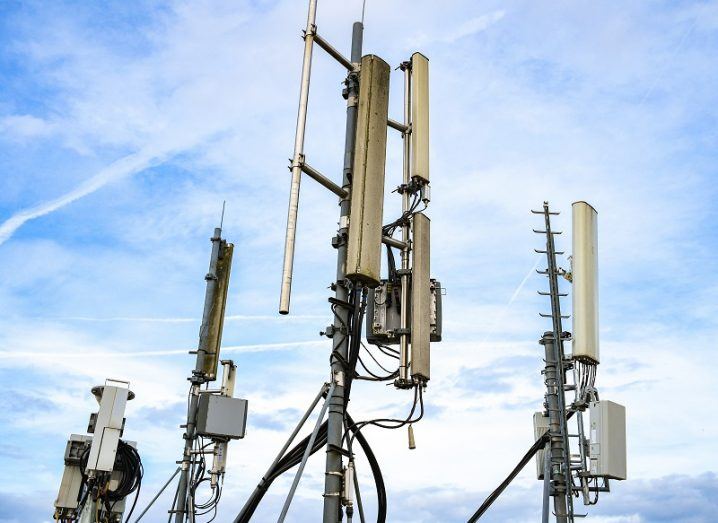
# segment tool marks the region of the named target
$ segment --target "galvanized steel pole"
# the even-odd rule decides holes
[[[175,510],[175,523],[184,523],[188,510],[187,496],[190,467],[193,459],[192,451],[196,436],[195,432],[197,408],[200,388],[205,379],[203,371],[204,365],[204,360],[207,350],[209,323],[217,287],[217,266],[219,258],[221,239],[221,228],[215,228],[212,239],[212,249],[209,270],[205,278],[206,282],[206,290],[202,324],[200,331],[200,336],[195,367],[190,378],[191,386],[184,437],[185,442],[183,456],[180,467],[180,477],[177,492],[177,506]]]
[[[328,424],[324,500],[323,523],[336,523],[341,521],[341,497],[343,478],[342,455],[341,451],[345,410],[344,383],[337,383],[329,400]],[[350,194],[355,141],[359,86],[359,78],[356,72],[350,72],[346,81],[347,108],[343,178],[343,188]],[[350,210],[350,201],[348,196],[340,200],[340,215],[337,248],[337,263],[336,280],[334,285],[336,299],[344,302],[348,302],[349,292],[345,276],[347,253],[346,242]],[[348,352],[349,333],[345,331],[348,324],[350,311],[343,307],[337,307],[334,324],[336,334],[333,338],[333,353],[331,359],[332,379],[343,373],[342,360],[346,361]],[[357,65],[361,62],[363,31],[362,22],[354,22],[352,35],[351,62]],[[335,357],[335,352],[340,358]]]
[[[563,394],[563,389],[559,384],[559,346],[554,343],[554,333],[548,330],[539,342],[545,347],[545,365],[544,378],[547,391],[545,396],[549,422],[549,432],[550,442],[546,450],[549,455],[544,458],[551,463],[547,468],[550,481],[550,494],[554,500],[554,511],[557,523],[567,523],[567,490],[571,487],[567,484],[563,469],[566,459],[567,450],[564,445],[562,417],[564,413],[560,405],[559,394]]]

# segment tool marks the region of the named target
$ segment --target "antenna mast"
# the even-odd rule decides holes
[[[141,519],[178,472],[179,478],[175,498],[170,509],[170,517],[173,513],[175,523],[194,522],[198,511],[202,513],[215,510],[221,496],[225,470],[228,440],[243,438],[245,433],[248,401],[233,397],[236,372],[236,366],[232,360],[219,360],[225,310],[234,245],[221,238],[222,226],[214,229],[209,269],[206,277],[206,291],[203,315],[197,351],[190,352],[196,355],[195,366],[189,378],[190,386],[186,423],[182,425],[184,444],[183,456],[178,469],[144,510],[137,521]],[[210,500],[199,507],[194,500],[197,487],[206,480],[211,490]],[[209,383],[217,380],[217,371],[220,364],[223,370],[220,388],[213,390],[208,389]],[[205,455],[212,455],[212,466],[205,465]],[[224,217],[224,203],[221,222]],[[212,450],[206,450],[211,444]]]
[[[323,497],[323,523],[337,523],[343,519],[343,508],[350,521],[356,504],[364,520],[360,496],[353,491],[357,480],[352,444],[358,442],[371,465],[376,484],[380,519],[386,517],[386,495],[379,465],[361,431],[369,425],[387,428],[409,427],[410,449],[416,445],[411,424],[423,416],[423,391],[429,379],[430,341],[441,341],[441,285],[430,277],[430,220],[423,212],[430,201],[428,169],[428,59],[417,52],[400,66],[404,73],[404,124],[388,118],[390,65],[376,55],[362,55],[363,22],[353,23],[351,49],[348,59],[316,32],[317,0],[309,0],[307,23],[304,32],[304,50],[294,150],[290,166],[291,181],[279,308],[279,314],[289,314],[301,175],[306,174],[339,198],[339,226],[331,244],[337,251],[336,275],[331,287],[335,295],[329,299],[335,320],[321,333],[332,340],[330,377],[236,518],[234,523],[248,523],[275,477],[299,465],[278,521],[284,521],[309,455],[326,447],[325,483]],[[347,71],[342,94],[347,103],[343,169],[341,186],[308,164],[304,150],[312,55],[315,43]],[[392,381],[398,389],[413,390],[413,406],[406,420],[390,420],[389,426],[381,420],[353,421],[347,410],[353,380]],[[402,197],[402,216],[386,225],[383,221],[387,134],[389,127],[401,133],[403,141],[403,180],[396,190]],[[367,316],[367,342],[378,346],[382,356],[398,360],[398,368],[386,375],[369,371],[359,355],[364,349],[381,368],[381,364],[362,340],[363,317]],[[322,398],[326,397],[312,433],[293,448],[288,448]],[[382,248],[386,247],[389,279],[381,279]],[[393,248],[400,251],[400,268],[395,267]],[[363,367],[367,375],[357,373],[357,364]],[[392,236],[401,229],[401,240]],[[399,344],[399,349],[390,348],[390,344]]]
[[[549,423],[549,442],[547,446],[549,455],[544,458],[548,465],[549,475],[545,475],[545,499],[550,491],[554,499],[554,511],[557,523],[573,523],[573,496],[570,488],[571,482],[571,466],[568,451],[569,447],[567,426],[568,422],[565,401],[567,363],[563,345],[564,340],[570,338],[570,334],[563,332],[562,319],[568,317],[561,314],[560,298],[567,295],[559,291],[558,277],[562,274],[557,265],[556,254],[564,254],[555,250],[554,235],[561,235],[559,231],[552,231],[550,217],[559,213],[550,211],[548,202],[544,202],[543,211],[531,211],[543,214],[545,231],[533,230],[539,234],[545,234],[546,238],[545,250],[534,249],[535,251],[546,255],[548,268],[544,271],[538,271],[547,276],[549,281],[549,293],[540,290],[538,294],[550,296],[551,314],[541,314],[542,317],[551,317],[553,330],[545,333],[540,342],[545,348],[545,360],[544,381],[547,389],[545,400]],[[547,505],[544,504],[544,521],[547,517]]]
[[[610,492],[609,479],[626,479],[626,452],[625,407],[610,401],[600,401],[595,383],[597,367],[599,362],[597,238],[597,212],[587,202],[575,202],[572,207],[572,252],[570,272],[558,267],[557,256],[565,253],[556,250],[554,237],[562,233],[551,229],[551,217],[560,213],[550,211],[548,202],[544,202],[543,209],[531,213],[544,215],[544,229],[533,232],[545,235],[545,249],[535,251],[546,255],[547,269],[538,272],[547,276],[550,290],[538,294],[550,297],[551,313],[540,315],[552,319],[552,330],[544,333],[540,341],[545,350],[544,382],[546,387],[544,406],[545,412],[534,413],[534,433],[537,440],[548,434],[545,449],[537,454],[537,477],[544,480],[543,523],[549,522],[549,498],[553,497],[553,510],[557,523],[573,523],[577,517],[585,517],[574,512],[574,497],[581,495],[585,506],[597,504],[599,492]],[[559,276],[573,283],[572,302],[573,334],[563,331],[562,320],[569,317],[561,313],[560,298],[569,295],[559,290]],[[584,412],[589,410],[591,431],[588,438],[584,429]],[[572,341],[573,349],[570,355],[565,354],[564,343],[567,339]],[[576,438],[577,454],[571,454],[571,438]],[[573,401],[567,400],[566,395],[574,391]],[[575,418],[574,429],[569,428],[571,418]]]

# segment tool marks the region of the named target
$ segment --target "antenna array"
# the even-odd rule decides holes
[[[430,342],[441,340],[441,285],[430,277],[430,220],[423,212],[429,203],[429,172],[428,59],[417,52],[399,66],[404,75],[404,122],[389,119],[390,65],[376,55],[362,55],[363,22],[353,24],[351,53],[348,59],[318,34],[316,22],[317,0],[309,0],[294,150],[290,166],[291,182],[279,309],[280,314],[289,314],[301,177],[306,174],[339,198],[339,228],[331,243],[337,252],[336,276],[331,286],[335,296],[328,298],[335,321],[321,333],[332,340],[330,379],[323,387],[234,522],[248,522],[274,479],[294,466],[299,466],[278,520],[284,521],[309,455],[326,446],[326,467],[323,514],[324,523],[341,522],[344,511],[350,521],[357,504],[363,521],[363,507],[353,488],[357,481],[353,445],[357,441],[370,462],[377,487],[380,521],[386,515],[386,496],[379,466],[361,430],[369,425],[390,428],[409,426],[410,448],[415,447],[412,424],[423,417],[423,391],[430,377]],[[347,101],[344,163],[341,186],[308,164],[304,148],[313,48],[316,43],[347,71],[342,95]],[[353,421],[347,410],[352,384],[354,380],[392,381],[398,389],[414,390],[413,405],[406,419]],[[386,225],[383,211],[387,133],[390,128],[401,133],[403,152],[402,179],[396,190],[402,198],[402,215]],[[383,369],[378,357],[397,359],[397,369],[385,375],[372,372],[362,359],[363,350]],[[313,432],[293,448],[289,448],[320,399],[324,398]],[[363,324],[367,315],[367,340],[380,350],[375,356],[362,340]],[[382,251],[385,247],[389,277],[381,278]],[[396,267],[394,249],[399,251],[400,267]],[[357,365],[363,367],[367,375],[357,373]],[[401,239],[393,237],[400,230]],[[398,350],[389,346],[398,343]]]
[[[417,51],[397,67],[403,72],[403,122],[389,118],[390,65],[377,55],[363,55],[363,21],[353,23],[350,58],[345,57],[316,31],[317,0],[309,0],[294,147],[290,165],[291,179],[279,306],[279,314],[289,314],[302,174],[306,174],[339,198],[339,227],[331,242],[337,253],[336,273],[329,302],[335,320],[321,334],[331,339],[330,374],[233,523],[248,523],[274,480],[295,467],[296,471],[277,521],[284,523],[310,455],[326,448],[323,523],[351,522],[356,508],[364,522],[354,451],[356,442],[368,460],[376,486],[379,522],[386,521],[387,499],[380,466],[362,430],[369,426],[391,429],[407,426],[409,449],[416,447],[413,425],[424,416],[423,394],[430,379],[431,342],[442,341],[442,285],[430,275],[431,222],[425,212],[430,202],[429,135],[429,59]],[[551,217],[557,215],[545,201],[542,210],[531,212],[542,216],[545,247],[535,251],[546,256],[547,268],[538,272],[547,277],[550,289],[538,293],[549,298],[551,327],[538,342],[544,349],[544,410],[534,413],[534,443],[515,468],[468,521],[476,522],[535,455],[537,479],[543,480],[543,523],[548,523],[552,509],[558,523],[573,523],[576,517],[574,499],[582,495],[583,505],[596,505],[600,493],[609,492],[609,479],[626,480],[625,407],[600,399],[595,382],[599,363],[597,213],[586,201],[573,203],[573,254],[570,271],[558,267],[555,237],[562,233],[552,229]],[[140,521],[176,476],[179,480],[169,513],[176,523],[195,522],[197,516],[216,513],[223,487],[228,441],[245,437],[247,401],[234,397],[236,366],[232,360],[220,360],[221,341],[234,246],[222,239],[222,225],[214,230],[199,343],[190,382],[183,454],[173,474],[134,522]],[[122,441],[125,403],[133,397],[127,383],[110,380],[92,390],[101,406],[89,425],[93,436],[72,435],[67,446],[63,479],[55,506],[55,518],[62,521],[121,522],[127,496],[140,490],[142,465],[133,442]],[[342,94],[347,103],[344,163],[340,185],[307,163],[304,146],[314,43],[347,70]],[[354,421],[347,409],[353,381],[392,382],[396,389],[413,391],[413,400],[407,417]],[[384,224],[385,170],[388,128],[402,134],[402,176],[396,190],[402,201],[402,215]],[[560,276],[572,283],[573,334],[564,330],[561,299]],[[320,408],[312,432],[291,446],[316,408]],[[195,493],[202,483],[210,488],[208,501],[198,504]],[[221,364],[223,370],[219,389],[210,389]],[[366,364],[361,355],[366,354],[382,371]],[[572,354],[566,354],[564,343],[572,340]],[[382,257],[386,255],[387,276],[382,275]],[[588,410],[590,430],[585,430],[584,415]]]
[[[545,247],[534,251],[546,255],[547,269],[536,271],[548,278],[549,290],[537,293],[550,299],[551,313],[540,313],[540,317],[551,318],[552,330],[545,332],[539,342],[544,348],[544,410],[534,414],[533,421],[535,442],[504,481],[490,494],[467,523],[476,523],[529,461],[536,455],[536,477],[543,482],[543,499],[542,522],[548,523],[552,512],[558,523],[573,523],[576,517],[586,516],[575,513],[574,497],[582,496],[584,505],[596,505],[600,493],[610,491],[609,479],[626,480],[626,444],[625,407],[599,398],[595,383],[598,360],[597,213],[586,201],[573,203],[573,239],[572,271],[566,271],[557,265],[557,256],[565,254],[555,248],[555,237],[563,233],[552,230],[551,217],[560,214],[550,210],[548,202],[544,202],[543,209],[532,213],[543,216],[544,229],[533,231],[545,236]],[[569,295],[560,290],[559,280],[562,276],[573,284],[573,335],[563,329],[563,320],[570,317],[561,311],[561,298]],[[590,436],[586,436],[583,417],[587,410],[590,417]],[[573,340],[573,354],[567,355],[564,349],[564,341]],[[572,441],[579,454],[572,454]],[[553,512],[549,505],[553,497]],[[571,391],[574,399],[567,397]]]
[[[597,222],[595,209],[585,202],[573,203],[573,242],[572,271],[567,271],[557,266],[557,256],[565,253],[556,250],[554,237],[562,233],[551,229],[551,217],[560,213],[550,211],[548,202],[544,202],[542,211],[531,211],[544,217],[544,230],[533,230],[545,236],[545,249],[535,251],[546,255],[547,269],[538,272],[547,276],[549,283],[549,292],[539,291],[540,295],[550,297],[551,313],[540,315],[552,319],[552,330],[544,333],[540,341],[545,350],[544,382],[546,387],[544,411],[534,413],[534,432],[538,441],[546,433],[548,440],[543,451],[537,453],[537,477],[544,481],[543,522],[549,521],[549,498],[553,497],[553,512],[558,523],[572,523],[575,517],[574,496],[582,495],[584,505],[595,505],[600,492],[610,492],[609,479],[626,479],[625,408],[610,401],[600,401],[595,383],[598,358]],[[573,283],[573,335],[563,330],[562,320],[570,316],[562,315],[560,299],[568,295],[558,289],[561,275]],[[589,410],[591,427],[590,437],[585,436],[584,417],[585,410]],[[568,340],[574,341],[572,354],[566,355],[563,344]],[[571,454],[571,440],[576,439],[577,454]],[[573,400],[566,399],[569,392],[573,392]]]
[[[91,392],[99,404],[99,412],[91,414],[87,432],[93,435],[72,434],[67,443],[64,459],[65,465],[58,495],[55,501],[54,519],[64,523],[77,522],[88,523],[121,522],[127,506],[127,499],[134,493],[135,497],[127,516],[128,522],[134,511],[143,478],[143,466],[136,448],[136,443],[122,439],[125,423],[124,415],[127,402],[136,396],[129,388],[129,382],[107,378],[104,385],[93,387]]]

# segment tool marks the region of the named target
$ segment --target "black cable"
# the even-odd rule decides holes
[[[121,440],[119,440],[115,462],[113,469],[122,473],[122,475],[117,488],[107,493],[107,500],[115,502],[125,498],[135,492],[135,498],[131,508],[126,518],[129,521],[135,509],[140,492],[144,472],[142,462],[138,452],[134,447]]]
[[[309,441],[311,435],[307,435],[281,458],[275,466],[265,476],[251,495],[245,506],[235,519],[233,523],[249,523],[260,503],[275,479],[300,463]],[[386,492],[382,474],[378,462],[367,441],[349,415],[346,416],[349,422],[349,430],[354,433],[353,437],[357,440],[365,454],[372,470],[377,490],[378,510],[377,523],[386,523]],[[327,421],[320,426],[314,445],[310,452],[310,456],[326,446],[327,440]]]
[[[354,308],[351,318],[348,354],[349,371],[345,377],[344,395],[345,407],[348,403],[353,379],[356,374],[356,367],[361,346],[361,333],[367,297],[366,289],[360,285],[357,286],[352,294],[352,301]]]
[[[311,435],[308,435],[298,443],[282,457],[260,482],[251,495],[245,506],[235,519],[233,523],[249,523],[256,509],[271,485],[276,478],[300,463],[309,441]],[[314,445],[310,451],[310,455],[323,448],[327,442],[327,422],[325,421],[320,427]]]
[[[414,385],[414,399],[412,407],[408,415],[405,419],[386,418],[381,418],[353,423],[349,428],[354,432],[353,436],[347,440],[347,449],[351,455],[352,452],[353,441],[365,426],[371,425],[387,429],[397,429],[409,424],[415,423],[422,419],[424,415],[423,392],[423,388],[418,385]],[[420,406],[420,413],[416,418],[412,419],[418,403]],[[344,435],[344,439],[347,439],[348,431]]]
[[[479,508],[469,519],[467,523],[475,523],[488,509],[529,461],[531,460],[536,453],[544,447],[549,440],[549,434],[547,430],[532,446],[522,458],[517,465],[504,480],[485,500]]]
[[[361,347],[365,349],[365,350],[376,364],[384,371],[388,373],[392,373],[395,371],[392,371],[383,366],[369,349],[362,341],[361,343]]]
[[[356,428],[356,424],[347,412],[346,417],[348,424],[348,430],[353,431],[357,441],[361,447],[369,463],[374,480],[377,494],[377,523],[386,523],[387,501],[385,485],[379,464],[368,442],[360,431]]]

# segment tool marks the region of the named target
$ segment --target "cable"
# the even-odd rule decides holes
[[[118,486],[115,490],[107,492],[107,499],[115,503],[129,496],[134,492],[136,493],[132,506],[126,518],[129,521],[134,511],[139,497],[144,471],[142,462],[138,452],[134,447],[121,440],[119,440],[115,462],[113,469],[122,473]]]
[[[361,447],[369,463],[374,480],[377,494],[377,523],[386,523],[387,501],[385,485],[378,461],[364,435],[356,428],[356,424],[347,412],[346,419],[348,426],[348,430],[353,431],[357,441]]]
[[[371,425],[387,429],[398,429],[408,424],[415,423],[422,419],[424,414],[423,393],[423,388],[418,385],[414,385],[414,399],[412,407],[406,419],[381,418],[353,423],[349,428],[354,433],[352,437],[347,440],[347,449],[351,455],[352,452],[353,441],[365,426]],[[420,414],[414,419],[412,419],[418,403],[420,406]],[[344,439],[347,439],[348,433],[347,430],[344,435]]]
[[[533,457],[538,451],[542,449],[549,440],[549,434],[547,430],[532,446],[522,458],[517,465],[495,490],[488,496],[479,508],[469,519],[467,523],[475,523],[483,515],[523,468]]]

